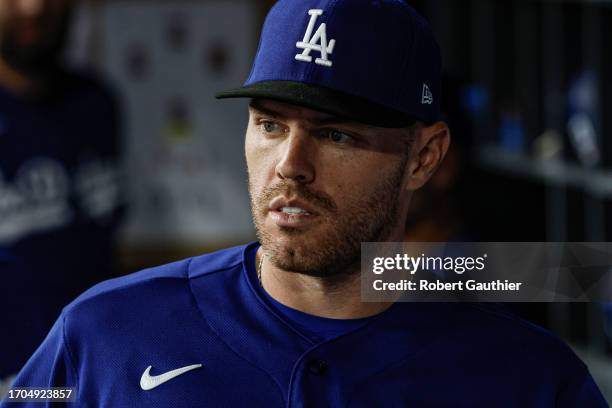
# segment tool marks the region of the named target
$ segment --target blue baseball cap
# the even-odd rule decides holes
[[[394,128],[405,127],[420,121],[430,124],[438,120],[441,88],[441,59],[439,46],[427,21],[403,0],[280,0],[273,7],[265,20],[256,56],[250,75],[242,87],[218,93],[216,98],[234,98],[241,97],[273,99],[328,113],[342,118],[376,126]]]

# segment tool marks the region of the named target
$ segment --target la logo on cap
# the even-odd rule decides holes
[[[309,54],[313,51],[319,52],[321,57],[315,59],[315,63],[322,66],[331,67],[333,62],[328,59],[328,55],[332,54],[335,44],[335,39],[331,39],[328,44],[326,29],[326,24],[322,23],[314,34],[313,33],[317,18],[323,14],[323,10],[319,9],[312,9],[307,12],[311,16],[304,37],[302,41],[296,43],[297,48],[303,49],[303,52],[295,56],[296,60],[307,62],[312,62],[312,58]]]

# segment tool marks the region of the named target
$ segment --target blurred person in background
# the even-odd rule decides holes
[[[85,288],[110,276],[112,268],[112,236],[119,216],[120,190],[118,183],[118,143],[119,123],[116,104],[107,87],[91,76],[70,71],[62,63],[71,18],[76,2],[71,0],[0,0],[0,316],[4,329],[0,337],[0,391],[26,361],[44,337],[64,306]]]

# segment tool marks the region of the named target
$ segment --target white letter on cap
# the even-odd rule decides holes
[[[312,62],[311,51],[315,51],[320,52],[321,57],[316,59],[315,63],[319,65],[331,67],[333,62],[328,59],[328,55],[333,53],[333,51],[335,44],[335,40],[331,39],[328,45],[326,30],[326,24],[322,23],[317,30],[314,35],[312,34],[318,17],[323,14],[323,10],[319,9],[312,9],[307,12],[311,16],[304,37],[302,41],[295,43],[298,48],[303,49],[302,53],[295,56],[296,60],[307,62]]]

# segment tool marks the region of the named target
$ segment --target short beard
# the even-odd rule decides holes
[[[405,167],[408,160],[407,154],[388,176],[382,178],[381,183],[363,199],[350,201],[341,215],[332,199],[323,194],[310,190],[307,186],[291,181],[283,181],[255,196],[249,177],[249,191],[251,198],[251,207],[257,236],[270,262],[276,267],[282,270],[332,280],[343,280],[360,271],[361,243],[385,241],[396,226],[399,215],[399,198]],[[283,194],[287,196],[295,195],[324,210],[321,215],[326,217],[332,228],[325,236],[315,237],[314,241],[302,243],[293,248],[287,248],[278,243],[273,234],[265,230],[263,223],[267,213],[270,199]],[[283,234],[299,236],[302,232],[292,228],[282,228]]]

